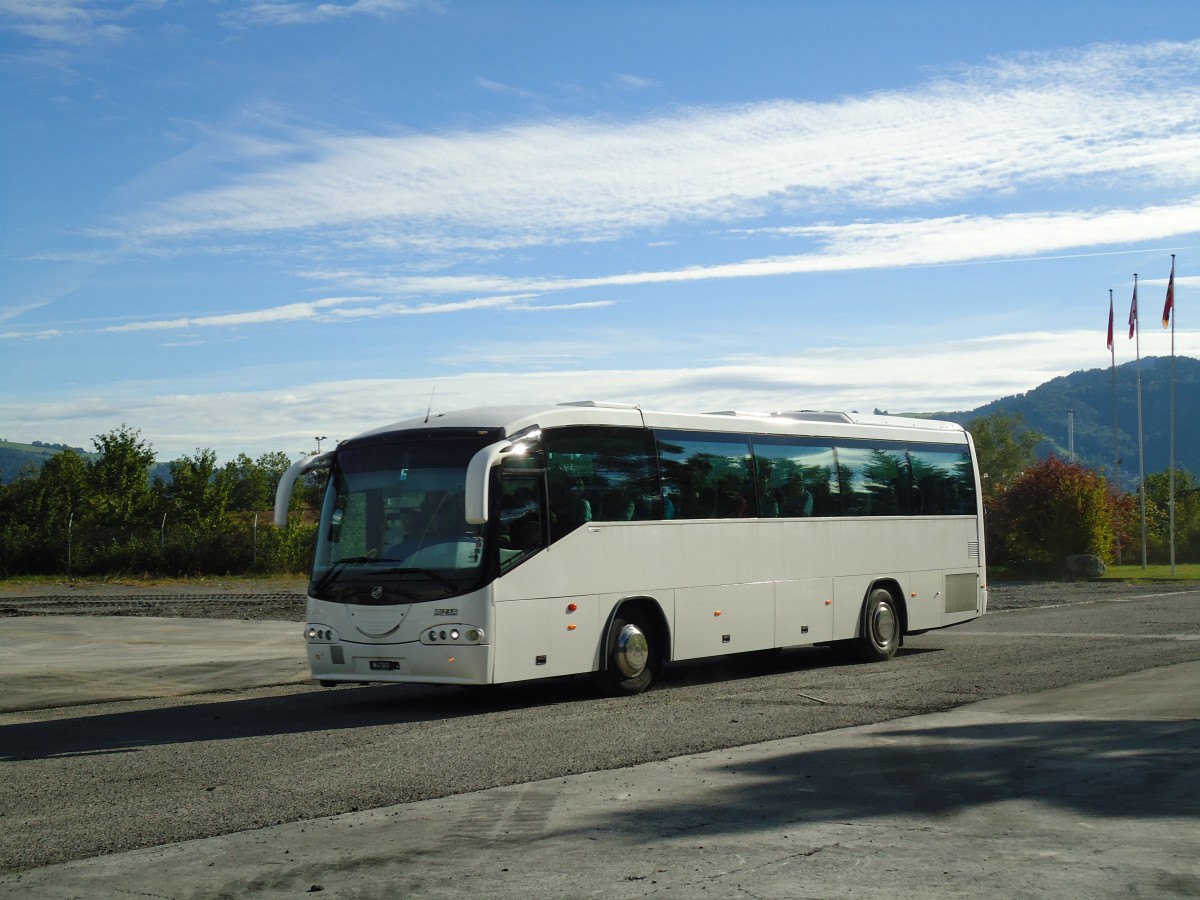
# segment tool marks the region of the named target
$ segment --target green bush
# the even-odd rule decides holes
[[[1008,486],[996,493],[988,509],[987,526],[989,557],[1000,565],[1057,565],[1070,555],[1091,554],[1109,563],[1114,561],[1116,543],[1128,523],[1128,499],[1110,491],[1105,479],[1088,469],[1053,456],[1028,468]]]

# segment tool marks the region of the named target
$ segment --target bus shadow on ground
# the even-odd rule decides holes
[[[376,684],[307,689],[281,696],[163,706],[152,709],[87,715],[0,727],[0,762],[130,752],[142,747],[429,722],[485,715],[520,709],[583,702],[626,702],[606,697],[590,676],[574,676],[533,682],[466,688],[439,686]],[[656,690],[668,690],[825,668],[841,661],[822,648],[802,648],[768,656],[734,656],[668,665],[666,680]]]
[[[689,771],[690,781],[705,784],[705,790],[686,794],[695,800],[663,801],[637,818],[620,811],[603,814],[588,827],[621,836],[634,848],[676,833],[690,838],[767,831],[786,826],[856,822],[866,819],[946,819],[972,809],[1013,802],[1048,804],[1068,813],[1093,818],[1132,819],[1200,818],[1200,722],[1192,720],[1112,720],[1064,719],[918,728],[879,726],[873,729],[813,736],[816,748],[782,752],[745,762],[707,761]]]

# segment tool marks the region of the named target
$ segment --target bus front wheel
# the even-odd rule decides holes
[[[896,655],[901,640],[901,621],[893,597],[889,591],[883,588],[874,588],[865,602],[863,612],[862,631],[854,646],[855,655],[862,661],[871,662],[887,661]]]
[[[636,611],[627,613],[623,611],[611,622],[606,643],[606,668],[602,674],[604,686],[611,692],[617,694],[636,694],[645,691],[655,680],[661,665],[661,658],[656,643],[656,633],[645,617]]]

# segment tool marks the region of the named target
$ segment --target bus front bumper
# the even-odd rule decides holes
[[[382,645],[370,645],[342,642],[331,644],[309,644],[307,650],[312,677],[322,682],[379,682],[476,685],[489,683],[489,645],[425,645],[418,642]]]

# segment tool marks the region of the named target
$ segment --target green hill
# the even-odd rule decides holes
[[[1046,439],[1038,447],[1039,456],[1057,455],[1067,459],[1069,442],[1068,412],[1074,410],[1074,458],[1086,466],[1111,474],[1113,466],[1113,381],[1111,369],[1092,369],[1056,378],[1030,391],[993,401],[972,411],[933,414],[966,425],[974,418],[1000,411],[1022,415],[1025,425],[1042,433]],[[1169,468],[1170,398],[1171,358],[1152,357],[1141,360],[1142,386],[1144,464],[1147,475]],[[1176,467],[1200,475],[1200,360],[1187,357],[1176,357]],[[1126,487],[1135,486],[1138,469],[1137,362],[1129,362],[1116,368],[1116,401],[1121,480]]]
[[[52,456],[66,449],[72,449],[86,457],[94,456],[81,448],[72,448],[62,444],[49,444],[37,441],[27,444],[0,440],[0,483],[12,483],[27,467],[38,471],[42,464]]]

